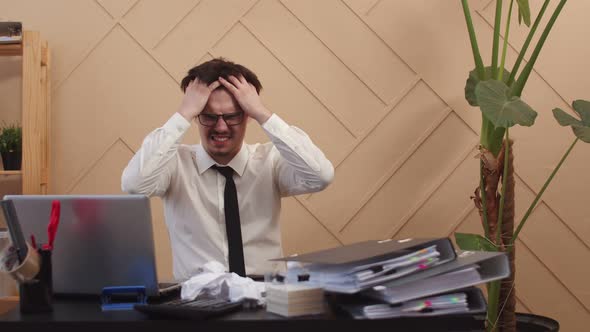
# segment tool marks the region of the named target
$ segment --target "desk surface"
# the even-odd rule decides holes
[[[399,331],[483,331],[482,321],[477,320],[470,316],[456,317],[445,317],[413,319],[355,320],[330,314],[293,319],[289,319],[261,310],[245,310],[218,318],[200,321],[151,319],[141,313],[134,311],[117,311],[101,312],[99,303],[95,300],[67,300],[61,299],[54,302],[54,309],[53,313],[35,314],[21,314],[18,307],[0,316],[0,330],[13,332],[24,331],[81,331],[85,332],[96,331],[114,332],[119,331],[150,331],[154,330],[176,332],[179,328],[194,331],[276,331],[294,331],[301,332],[307,329],[327,329],[323,332],[356,330],[360,331],[369,329],[377,331],[385,326],[390,332],[392,327]]]

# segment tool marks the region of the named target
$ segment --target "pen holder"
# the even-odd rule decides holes
[[[37,251],[31,250],[32,252],[36,252],[40,258],[40,267],[38,272],[33,279],[19,283],[20,303],[20,309],[21,313],[31,313],[50,312],[53,310],[52,303],[53,292],[52,285],[52,269],[51,250],[38,249]]]
[[[27,244],[28,250],[25,259],[19,264],[18,256],[14,247],[10,246],[6,247],[0,254],[0,270],[8,274],[19,283],[20,309],[22,313],[35,313],[52,311],[52,274],[51,251],[41,249],[37,250]]]

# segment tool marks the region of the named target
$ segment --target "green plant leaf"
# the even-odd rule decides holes
[[[572,130],[573,130],[575,136],[579,138],[581,140],[587,143],[590,143],[590,128],[588,127],[576,126],[572,126]]]
[[[519,25],[523,19],[524,21],[526,26],[530,27],[531,21],[531,16],[529,2],[528,0],[516,0],[518,5],[519,17]]]
[[[579,120],[558,108],[553,109],[553,114],[556,119],[561,126],[571,126],[575,136],[586,143],[590,143],[590,102],[583,100],[577,100],[572,103],[575,112],[580,116],[581,120]]]
[[[573,107],[575,112],[579,114],[583,124],[586,126],[590,126],[590,102],[585,100],[575,100],[572,104]]]
[[[473,106],[479,106],[477,102],[477,99],[475,95],[475,89],[480,80],[478,77],[476,68],[475,70],[470,71],[469,74],[468,78],[466,82],[465,91],[465,98],[470,105]]]
[[[456,242],[460,249],[464,250],[479,251],[498,251],[495,245],[485,238],[480,235],[476,234],[464,233],[454,233]]]
[[[5,122],[0,128],[0,152],[18,151],[16,152],[22,151],[22,131],[20,126],[17,124],[6,125]]]
[[[465,91],[465,97],[468,102],[471,106],[479,106],[475,93],[475,89],[478,83],[481,81],[478,76],[476,68],[470,72],[468,78],[466,82]],[[492,73],[491,66],[485,67],[485,77],[484,81],[488,80],[492,77]],[[511,73],[505,69],[504,69],[503,77],[503,81],[506,83]]]
[[[489,120],[493,123],[495,127],[509,128],[517,124],[525,126],[533,126],[537,113],[528,105],[518,97],[514,96],[510,96],[510,89],[505,83],[494,80],[480,82],[476,87],[475,94],[481,110]]]
[[[581,121],[568,114],[559,108],[555,108],[554,110],[553,108],[553,114],[556,119],[561,126],[571,126],[575,125],[578,126],[583,125]]]

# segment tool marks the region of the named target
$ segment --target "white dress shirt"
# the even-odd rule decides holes
[[[217,165],[201,145],[184,145],[179,142],[190,126],[190,122],[176,112],[165,124],[148,135],[124,171],[122,177],[122,190],[129,193],[163,197],[165,217],[170,237],[173,256],[173,272],[176,280],[186,280],[196,274],[199,268],[209,261],[219,261],[228,268],[228,252],[224,210],[224,194],[225,178],[210,166]],[[240,151],[228,164],[235,170],[234,179],[237,188],[246,273],[260,275],[282,269],[281,264],[267,260],[283,256],[279,223],[281,197],[314,192],[324,189],[333,180],[334,170],[332,164],[301,129],[286,124],[278,115],[274,114],[261,126],[270,138],[270,143],[249,145],[244,143]]]

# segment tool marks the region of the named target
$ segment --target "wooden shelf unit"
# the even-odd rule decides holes
[[[22,179],[22,194],[47,194],[50,190],[50,183],[49,179],[51,162],[50,145],[50,121],[51,117],[50,82],[50,52],[47,42],[42,40],[38,31],[23,31],[22,44],[0,44],[0,56],[22,56],[22,129],[23,137],[22,141],[23,147],[22,168],[20,172]],[[0,171],[0,174],[20,174],[18,173],[6,173],[12,171]]]
[[[0,56],[18,56],[22,55],[22,44],[0,44]]]
[[[8,171],[4,170],[0,170],[0,176],[3,175],[22,175],[22,171],[20,170],[14,170]]]

